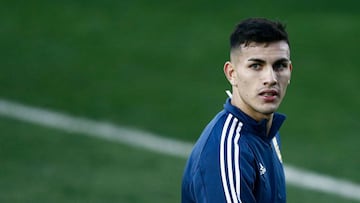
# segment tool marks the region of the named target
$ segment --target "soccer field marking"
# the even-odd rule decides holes
[[[86,118],[76,117],[67,114],[40,108],[32,107],[21,104],[0,99],[0,116],[17,120],[38,125],[45,127],[57,129],[68,132],[83,134],[108,140],[118,142],[152,151],[183,158],[187,158],[194,144],[163,137],[144,131],[119,126],[106,122],[90,120]],[[299,187],[327,193],[340,196],[349,199],[360,201],[360,185],[349,181],[309,171],[303,170],[293,166],[285,165],[286,183]]]

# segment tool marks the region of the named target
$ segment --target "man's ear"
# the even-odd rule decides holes
[[[232,86],[236,85],[237,81],[236,83],[236,73],[234,65],[229,61],[227,61],[224,65],[224,71],[225,75]]]
[[[291,79],[291,75],[293,68],[292,64],[291,62],[289,67],[290,73],[290,77]],[[288,81],[288,84],[290,84],[290,78]]]

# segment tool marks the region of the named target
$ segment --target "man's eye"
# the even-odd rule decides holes
[[[261,67],[260,64],[251,64],[249,67],[253,69],[259,69]]]
[[[284,69],[288,67],[288,64],[286,63],[276,63],[278,64],[274,64],[274,69],[279,70],[280,70]]]

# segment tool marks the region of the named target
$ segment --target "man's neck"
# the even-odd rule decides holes
[[[269,135],[272,124],[273,119],[273,115],[272,113],[269,119],[268,118],[267,127],[267,135]]]
[[[264,119],[267,119],[266,131],[266,135],[269,135],[270,130],[272,125],[274,113],[268,114],[265,115],[265,114],[258,112],[254,113],[255,111],[248,106],[244,104],[237,93],[237,92],[238,91],[233,89],[233,95],[232,93],[231,103],[232,105],[237,107],[238,108],[246,114],[251,117],[258,122]]]

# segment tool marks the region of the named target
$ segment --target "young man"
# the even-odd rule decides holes
[[[182,185],[182,203],[235,203],[239,202],[248,203],[281,203],[286,202],[285,180],[279,144],[280,144],[279,129],[286,117],[275,112],[278,108],[286,92],[287,87],[290,82],[292,67],[290,59],[290,52],[288,36],[284,26],[280,23],[260,18],[251,18],[240,23],[230,37],[231,48],[230,53],[230,60],[224,64],[224,72],[232,87],[232,95],[227,100],[224,106],[224,110],[217,114],[204,130],[194,147],[185,169]]]

